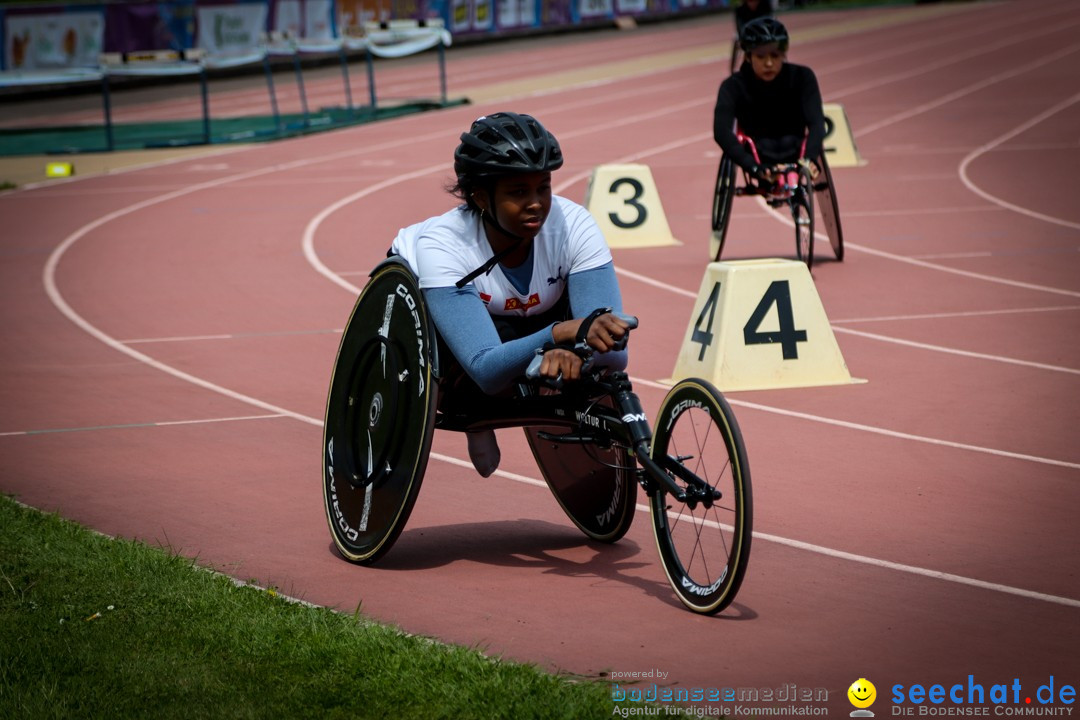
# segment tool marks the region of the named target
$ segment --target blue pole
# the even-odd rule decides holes
[[[268,86],[268,90],[271,107],[276,129],[279,134],[282,132],[282,123],[277,101],[272,71],[268,53],[263,58],[264,69]]]
[[[349,76],[347,59],[343,43],[339,48],[339,57],[341,62],[348,113],[351,117],[353,114],[353,103],[351,91],[351,85]]]
[[[205,64],[200,69],[200,79],[203,115],[203,142],[208,145],[211,144],[210,122],[207,75]]]
[[[373,63],[373,56],[369,46],[366,49],[366,58],[371,108],[374,113],[377,104],[376,97],[375,79]]]
[[[300,59],[299,55],[299,51],[294,50],[293,58],[295,71],[299,90],[305,127],[310,127],[309,113]]]
[[[106,150],[110,152],[114,150],[114,139],[111,114],[111,103],[108,70],[104,68],[102,78],[102,87],[103,107],[105,122],[106,144]]]
[[[447,84],[445,64],[445,47],[441,36],[438,45],[438,56],[440,83],[441,101],[444,106],[447,104]]]

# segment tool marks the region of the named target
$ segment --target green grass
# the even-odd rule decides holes
[[[613,715],[610,684],[549,675],[534,667],[492,659],[470,649],[448,646],[367,621],[359,613],[348,615],[287,601],[270,590],[238,585],[223,575],[204,571],[193,561],[133,541],[105,538],[54,515],[39,513],[0,495],[0,718],[326,718],[607,718]]]

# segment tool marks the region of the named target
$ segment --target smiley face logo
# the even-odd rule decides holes
[[[872,683],[864,678],[860,678],[849,687],[847,693],[849,700],[854,707],[861,709],[867,708],[873,704],[876,698],[876,688]]]

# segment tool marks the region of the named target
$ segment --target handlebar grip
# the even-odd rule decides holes
[[[531,380],[537,380],[540,376],[540,368],[543,357],[542,353],[537,353],[530,362],[526,369],[525,374],[526,377]]]
[[[614,312],[613,315],[628,324],[628,330],[636,329],[639,325],[639,319],[635,316],[619,312]]]
[[[527,367],[525,373],[526,378],[533,381],[541,381],[545,384],[556,389],[561,389],[563,383],[563,379],[561,373],[555,378],[542,378],[540,374],[540,368],[543,358],[543,351],[538,351]]]
[[[628,324],[627,331],[620,340],[616,342],[611,351],[621,351],[625,350],[629,339],[629,331],[635,329],[639,326],[639,321],[637,317],[623,313],[612,313],[619,319]]]

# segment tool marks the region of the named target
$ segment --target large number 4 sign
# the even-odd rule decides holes
[[[776,280],[771,283],[763,295],[743,328],[744,345],[769,344],[777,344],[781,345],[783,360],[798,359],[798,343],[807,341],[807,332],[795,328],[790,288],[788,280]],[[698,362],[703,360],[707,349],[712,343],[714,338],[713,325],[720,292],[720,282],[715,282],[706,302],[699,313],[691,334],[691,342],[701,344],[698,356]],[[772,306],[776,307],[779,330],[761,331],[761,325]]]

